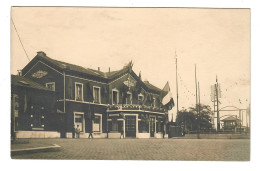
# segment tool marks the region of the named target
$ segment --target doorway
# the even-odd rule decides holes
[[[125,125],[125,136],[128,137],[136,137],[136,116],[126,116]]]
[[[155,129],[155,117],[150,117],[150,137],[154,137]]]

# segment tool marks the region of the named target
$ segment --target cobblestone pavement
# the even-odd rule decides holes
[[[14,159],[83,159],[106,160],[200,160],[215,161],[213,160],[222,161],[246,161],[250,160],[250,139],[30,139],[29,142],[33,144],[41,143],[52,144],[57,144],[62,147],[57,151],[43,152],[11,156]]]

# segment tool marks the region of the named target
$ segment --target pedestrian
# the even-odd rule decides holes
[[[91,127],[88,138],[90,138],[90,136],[93,140],[92,129]]]
[[[77,127],[75,131],[76,131],[77,137],[75,138],[80,138],[80,129],[78,124]]]
[[[122,136],[124,139],[124,130],[122,126],[121,131],[121,133],[120,138],[120,140]]]
[[[163,128],[163,140],[165,136],[165,130]]]
[[[72,134],[72,138],[75,138],[75,125],[73,123]]]
[[[163,125],[163,140],[165,136],[165,125]]]

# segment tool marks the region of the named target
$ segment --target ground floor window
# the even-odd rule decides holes
[[[149,129],[149,123],[147,123],[143,121],[141,121],[140,123],[139,121],[138,129],[139,127],[139,132],[142,133],[148,133],[149,131],[148,127]]]
[[[159,118],[158,121],[156,123],[156,132],[163,132],[163,124],[161,120]]]
[[[117,118],[113,117],[115,118],[112,118],[112,127],[111,131],[113,131],[117,132],[118,130],[118,125]]]
[[[75,128],[79,127],[81,132],[84,132],[84,113],[79,113],[75,112],[74,115],[74,122]]]
[[[102,132],[102,115],[100,114],[95,114],[95,116],[93,126],[93,132]]]

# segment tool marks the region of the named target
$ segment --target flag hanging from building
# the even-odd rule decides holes
[[[172,97],[172,93],[170,91],[170,87],[168,81],[162,90],[168,93],[163,97],[162,102],[163,106],[165,107],[169,110],[173,109],[171,108],[174,107],[174,101]]]

